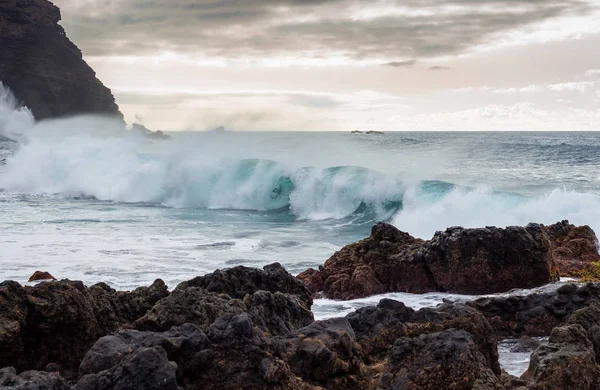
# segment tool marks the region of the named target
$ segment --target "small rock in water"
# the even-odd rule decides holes
[[[55,280],[57,279],[50,274],[51,273],[41,271],[37,271],[29,278],[28,282],[36,281],[49,280]]]
[[[510,348],[510,352],[514,353],[518,353],[531,352],[542,344],[537,340],[531,337],[527,336],[522,336],[515,345]]]

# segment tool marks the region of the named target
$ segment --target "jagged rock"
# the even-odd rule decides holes
[[[57,280],[50,273],[41,271],[36,271],[28,280],[28,282],[38,281],[51,280]]]
[[[303,283],[296,279],[290,274],[279,263],[276,263],[265,266],[263,270],[241,266],[229,269],[221,270],[180,283],[175,290],[184,290],[190,287],[197,287],[219,294],[226,294],[234,298],[242,299],[248,294],[252,294],[261,290],[273,293],[279,292],[294,295],[298,297],[305,308],[310,310],[313,302],[311,291],[306,288]]]
[[[135,328],[140,330],[165,331],[171,327],[189,323],[195,324],[205,331],[216,320],[226,314],[233,316],[248,312],[256,328],[267,334],[282,334],[310,323],[314,320],[312,313],[301,305],[297,297],[289,294],[283,294],[278,292],[274,294],[266,291],[258,291],[250,295],[246,295],[244,299],[236,299],[224,294],[218,294],[196,287],[188,287],[184,289],[178,288],[166,298],[160,301],[144,316],[135,322]]]
[[[600,302],[594,302],[587,307],[576,311],[570,316],[568,323],[570,325],[580,325],[585,329],[588,335],[588,339],[592,342],[596,357],[596,362],[600,363]]]
[[[132,323],[143,316],[160,300],[168,296],[169,294],[167,286],[161,279],[157,279],[150,287],[140,287],[130,292],[117,291],[103,283],[94,284],[85,290],[94,308],[94,311],[104,334],[114,331],[120,325],[128,324]]]
[[[600,261],[600,257],[598,245],[598,240],[594,231],[587,225],[578,227],[569,223],[569,221],[565,220],[555,224],[543,227],[549,237],[552,248],[553,256],[562,276],[577,276],[578,272],[583,270],[588,267],[591,263]]]
[[[463,304],[452,304],[446,303],[434,308],[426,308],[416,311],[406,307],[401,302],[385,299],[376,307],[362,308],[346,316],[357,335],[357,339],[369,362],[374,362],[385,359],[394,340],[400,337],[417,337],[421,335],[451,329],[460,329],[469,332],[472,336],[486,362],[487,366],[496,374],[500,375],[500,368],[498,360],[497,339],[493,329],[482,315],[475,310]]]
[[[313,293],[323,291],[327,297],[334,299],[354,299],[394,291],[402,291],[418,293],[437,291],[437,287],[431,275],[421,258],[417,258],[424,244],[424,240],[416,239],[388,224],[379,223],[373,227],[371,236],[357,243],[351,244],[343,248],[326,261],[319,271],[309,270],[297,275],[300,280],[307,280],[307,285],[311,287]]]
[[[362,355],[360,347],[355,341],[355,334],[347,319],[338,318],[324,321],[318,321],[285,337],[271,340],[275,355],[287,362],[295,375],[312,384],[326,388],[346,389],[357,388],[369,388],[368,383],[373,381],[365,375],[365,370],[361,363]]]
[[[15,282],[0,282],[0,352],[0,367],[13,366],[19,371],[34,369],[40,370],[50,363],[57,363],[63,375],[69,377],[73,376],[83,356],[99,337],[113,331],[125,322],[130,322],[138,315],[142,315],[159,297],[168,293],[162,281],[155,282],[151,288],[139,288],[133,292],[115,292],[106,286],[94,286],[88,289],[81,282],[60,281],[39,284],[32,287],[24,287]]]
[[[166,351],[162,348],[157,346],[156,347],[140,348],[127,355],[115,366],[107,370],[93,374],[89,374],[81,378],[75,387],[75,390],[110,390],[116,389],[141,390],[183,390],[177,383],[176,375],[177,365],[168,360]]]
[[[0,390],[70,390],[71,388],[65,380],[56,373],[43,372],[37,371],[26,371],[18,375],[16,369],[12,367],[8,367],[6,368],[0,369]]]
[[[514,295],[495,297],[483,297],[467,303],[482,313],[500,336],[512,337],[524,335],[535,336],[548,336],[554,327],[564,325],[575,311],[583,308],[600,299],[600,283],[589,283],[581,286],[574,284],[566,284],[561,286],[555,291],[522,295]]]
[[[67,38],[64,29],[58,24],[61,18],[59,9],[48,0],[2,0],[0,4],[0,81],[10,88],[18,99],[31,110],[36,119],[41,120],[47,118],[88,113],[113,115],[122,118],[112,94],[96,77],[95,73],[83,60],[81,51]]]
[[[242,300],[232,298],[226,295],[219,295],[215,293],[211,293],[203,289],[194,287],[183,289],[176,289],[167,297],[161,300],[145,315],[135,322],[134,327],[139,330],[158,331],[165,331],[174,326],[178,326],[186,323],[190,323],[194,324],[204,330],[218,318],[226,313],[240,314],[244,312],[245,306]]]
[[[327,297],[334,299],[352,299],[389,292],[405,292],[418,293],[442,291],[470,294],[481,294],[507,291],[515,287],[528,288],[543,285],[557,278],[558,272],[553,262],[549,239],[540,225],[533,224],[523,227],[466,229],[457,227],[448,229],[444,232],[437,232],[430,241],[416,239],[388,224],[379,223],[374,226],[370,237],[357,243],[346,246],[326,261],[319,271],[310,270],[298,275],[298,279],[304,280],[314,293],[322,290]]]
[[[571,325],[564,327],[558,327],[553,330],[547,346],[541,346],[532,354],[529,368],[522,378],[528,381],[528,388],[532,390],[553,389],[562,389],[566,390],[577,389],[587,390],[598,389],[600,385],[599,376],[600,372],[595,359],[594,350],[585,330],[579,325]]]
[[[503,229],[492,227],[477,229],[452,228],[436,233],[428,245],[429,251],[425,257],[425,261],[440,290],[468,294],[483,294],[508,291],[514,288],[530,288],[543,285],[556,279],[558,274],[552,258],[548,238],[539,224],[530,224],[525,227],[510,227]]]
[[[379,389],[384,390],[400,389],[413,390],[429,390],[448,389],[465,390],[469,389],[494,390],[503,388],[502,382],[485,363],[485,359],[478,349],[471,334],[463,330],[451,329],[430,334],[424,334],[416,338],[403,337],[396,340],[393,346],[389,370],[382,378]]]

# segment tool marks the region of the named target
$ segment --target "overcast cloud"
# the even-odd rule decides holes
[[[166,50],[203,56],[242,59],[266,56],[298,56],[319,57],[335,55],[361,60],[388,60],[392,64],[401,64],[411,60],[451,55],[466,52],[474,46],[492,41],[502,32],[564,15],[581,15],[590,11],[591,3],[581,0],[419,0],[150,0],[55,0],[64,10],[64,24],[72,36],[85,47],[87,56],[146,54]]]
[[[148,126],[163,129],[204,129],[223,124],[242,130],[351,130],[358,128],[390,130],[466,130],[507,129],[585,130],[600,129],[600,51],[600,0],[141,0],[53,0],[63,11],[62,25],[106,85],[112,88],[127,119],[143,118]]]

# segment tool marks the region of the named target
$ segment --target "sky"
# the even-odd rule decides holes
[[[526,130],[600,130],[600,0],[195,0],[52,0],[62,9],[62,24],[71,40],[81,49],[100,80],[111,89],[127,121],[141,123],[154,130],[205,130],[220,126],[235,130],[340,131],[363,130],[399,131]]]

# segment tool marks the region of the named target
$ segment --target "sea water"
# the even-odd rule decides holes
[[[58,278],[81,280],[88,284],[102,281],[122,290],[148,285],[160,277],[172,288],[187,279],[219,269],[240,265],[259,267],[278,261],[293,275],[321,264],[342,246],[366,237],[375,221],[386,221],[417,237],[428,239],[438,230],[457,225],[468,227],[522,225],[532,222],[550,224],[565,219],[600,230],[600,134],[569,132],[543,133],[529,132],[507,133],[494,132],[446,133],[400,132],[381,135],[320,132],[173,132],[168,140],[153,140],[124,130],[118,121],[99,117],[80,117],[35,123],[28,109],[18,109],[9,91],[0,87],[0,278],[24,282],[35,270],[46,270]],[[378,302],[376,297],[347,303],[317,299],[314,310],[317,319],[341,315],[362,306]],[[402,294],[397,298],[416,308],[438,304],[447,294],[412,295]]]

